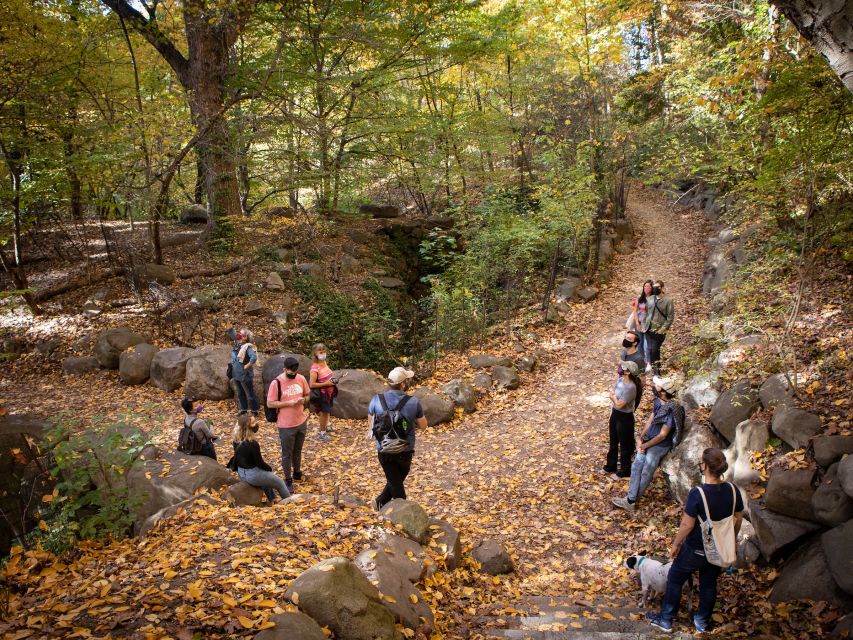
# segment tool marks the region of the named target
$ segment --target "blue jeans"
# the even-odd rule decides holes
[[[257,413],[260,407],[254,388],[253,377],[250,370],[248,379],[244,380],[233,379],[235,393],[237,397],[240,412],[250,411]]]
[[[651,482],[663,456],[670,450],[670,446],[659,444],[648,449],[643,453],[638,453],[632,463],[628,494],[628,499],[632,502],[636,502],[645,492]]]
[[[681,548],[669,571],[666,589],[661,608],[660,617],[665,621],[671,623],[677,614],[683,585],[695,571],[699,571],[699,607],[695,617],[698,623],[706,624],[710,621],[716,599],[717,581],[721,568],[708,562],[702,550],[695,550],[685,542]]]
[[[249,469],[238,467],[238,475],[240,479],[253,486],[263,489],[267,498],[271,503],[275,498],[275,490],[283,498],[287,498],[291,495],[284,481],[271,471],[266,471],[258,467]]]

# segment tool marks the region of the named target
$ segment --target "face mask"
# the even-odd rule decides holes
[[[623,339],[622,344],[623,348],[631,348],[634,344],[633,342],[628,339]]]
[[[200,414],[202,411],[204,407],[204,405],[203,404],[199,404],[195,410],[196,415],[197,414]]]
[[[286,372],[286,377],[292,379],[296,378],[297,372],[288,372],[290,371]]]
[[[657,287],[656,287],[652,289],[652,295],[653,295],[657,296],[661,294],[661,289]]]
[[[617,372],[619,376],[623,376],[625,372],[621,365],[617,367]]]
[[[317,359],[320,361],[325,361],[327,356],[323,353],[317,355]]]

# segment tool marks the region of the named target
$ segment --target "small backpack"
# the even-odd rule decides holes
[[[269,422],[273,423],[277,422],[278,412],[278,408],[273,408],[267,407],[265,402],[264,411],[265,419]],[[281,387],[280,382],[277,377],[273,382],[277,385],[278,392],[277,396],[279,402],[281,399]]]
[[[685,425],[686,413],[684,406],[677,402],[673,401],[673,410],[672,412],[674,424],[674,433],[672,441],[672,446],[673,448],[680,443],[684,428]]]
[[[372,432],[379,445],[379,453],[400,453],[406,451],[409,447],[407,439],[408,432],[411,426],[401,411],[412,396],[404,395],[393,410],[389,408],[384,393],[378,395],[383,411],[374,417]]]
[[[192,426],[197,418],[195,418],[189,425],[185,420],[182,428],[179,434],[177,451],[190,455],[194,455],[200,452],[203,445],[202,441],[192,428]]]
[[[719,567],[726,568],[734,564],[737,559],[737,546],[735,530],[735,511],[737,504],[737,490],[732,483],[726,483],[731,487],[733,495],[733,505],[732,514],[720,520],[712,520],[705,494],[701,486],[697,487],[701,495],[707,519],[703,520],[699,516],[701,533],[705,555],[708,562]]]

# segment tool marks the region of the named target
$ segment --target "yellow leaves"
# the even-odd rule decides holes
[[[382,594],[383,599],[392,604],[394,604],[398,601],[393,597],[388,595]]]
[[[254,628],[257,630],[262,630],[274,628],[276,625],[275,623],[269,620],[256,624],[258,625]]]
[[[222,596],[222,599],[225,604],[229,607],[236,607],[237,605],[237,601],[233,598],[227,594]]]
[[[245,558],[237,558],[231,562],[231,568],[232,570],[236,569],[242,564],[249,562],[250,561]]]
[[[246,629],[253,629],[255,622],[248,618],[244,616],[237,616],[238,622]]]
[[[258,601],[256,605],[260,607],[273,608],[277,606],[277,603],[274,601],[269,599],[266,599]]]
[[[409,599],[412,604],[416,604],[419,600],[417,595],[413,593],[414,594],[410,594]]]
[[[612,620],[616,618],[609,612],[605,611],[601,613],[601,617],[608,620]]]
[[[574,621],[569,623],[569,626],[576,629],[582,629],[583,625],[578,622]]]
[[[299,596],[298,592],[293,592],[290,599],[292,603],[298,605],[299,603]]]
[[[163,575],[164,579],[169,580],[170,580],[177,576],[177,572],[173,570],[168,570],[163,573]]]
[[[331,564],[326,564],[317,568],[319,569],[317,570],[324,572],[331,572],[335,570],[335,566]]]
[[[415,637],[415,631],[406,627],[402,627],[398,629],[402,635],[407,638],[411,638]]]

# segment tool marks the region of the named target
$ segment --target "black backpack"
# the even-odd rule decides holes
[[[686,416],[686,411],[683,405],[673,400],[673,410],[672,412],[674,424],[674,432],[672,442],[672,446],[674,447],[680,443],[684,428]]]
[[[266,406],[266,400],[265,402],[264,411],[265,419],[269,422],[273,423],[277,422],[278,410],[277,408],[271,408]],[[279,402],[281,399],[281,387],[280,382],[277,377],[272,383],[275,383],[278,389],[277,397]]]
[[[198,454],[203,446],[203,442],[192,428],[192,426],[197,418],[196,418],[188,425],[185,420],[182,428],[179,434],[177,451],[190,455]]]
[[[384,393],[378,395],[383,411],[374,417],[372,432],[374,437],[380,445],[380,452],[387,453],[396,453],[408,448],[407,436],[411,425],[401,412],[406,403],[410,400],[411,396],[405,394],[394,409],[389,409]]]

